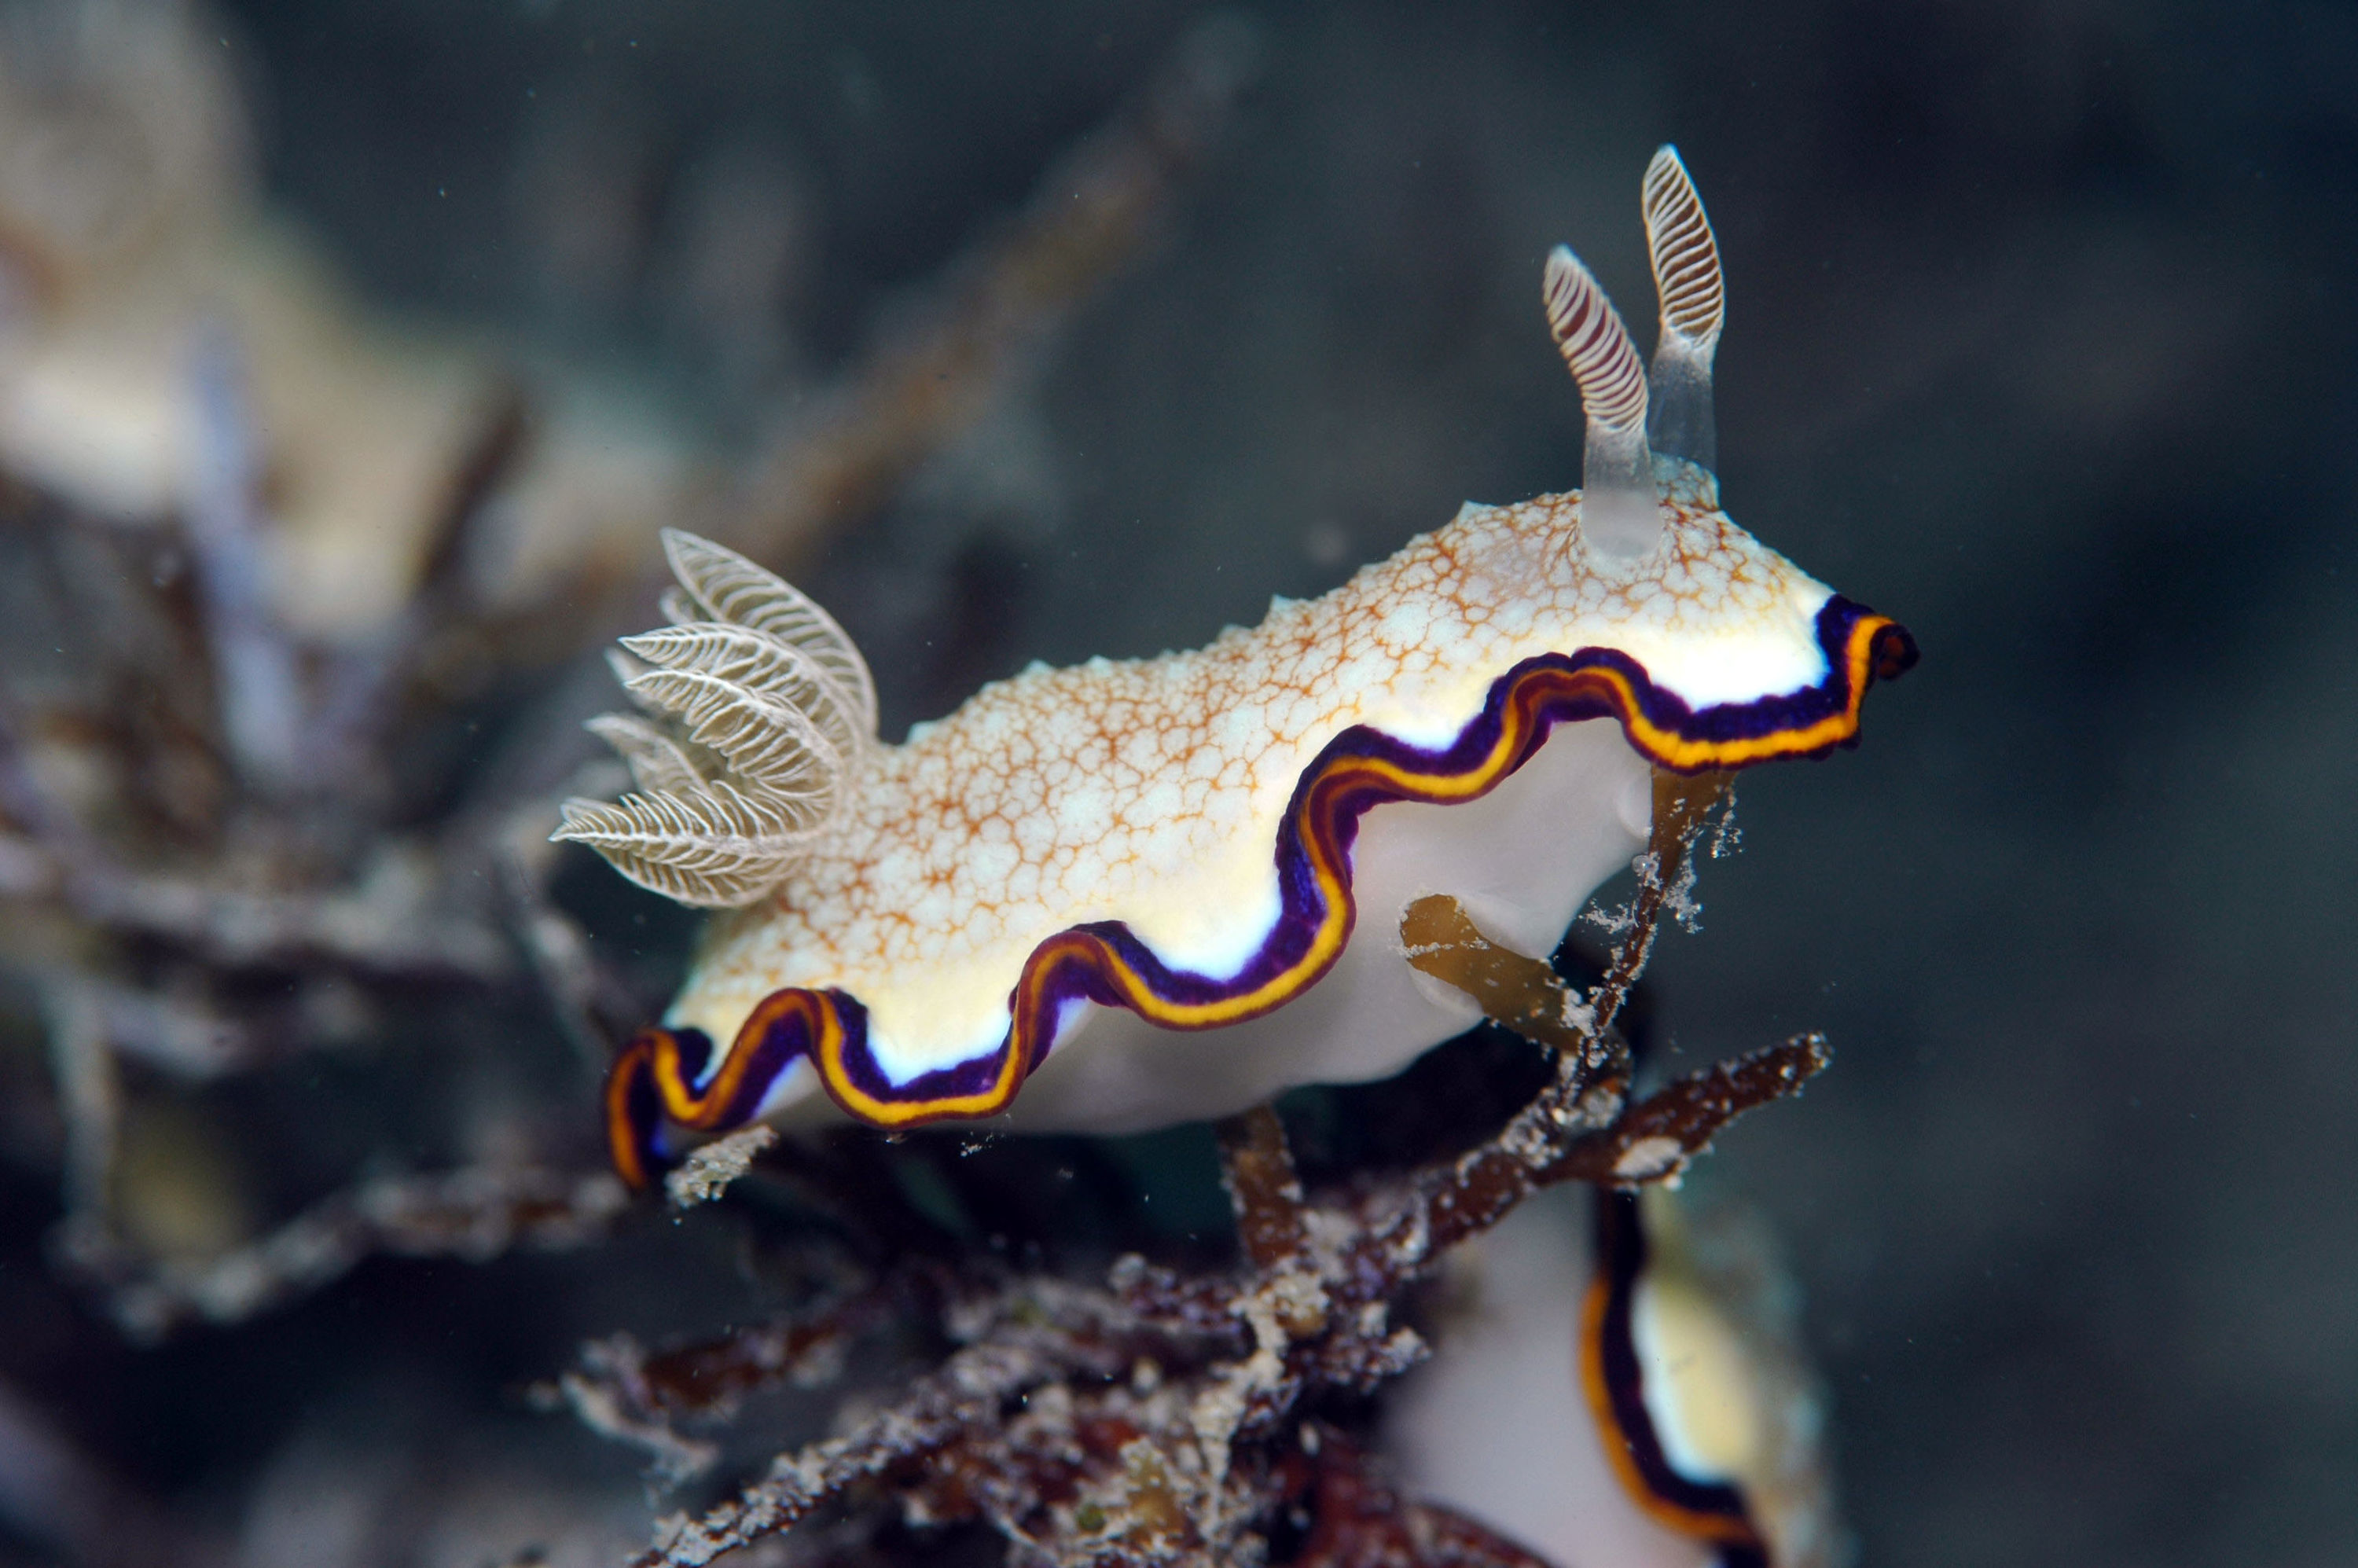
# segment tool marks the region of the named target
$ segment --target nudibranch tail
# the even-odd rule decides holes
[[[1704,1257],[1665,1186],[1585,1189],[1574,1184],[1535,1194],[1471,1246],[1454,1251],[1443,1266],[1452,1278],[1428,1312],[1434,1356],[1386,1395],[1382,1442],[1408,1490],[1471,1516],[1556,1563],[1711,1564],[1713,1568],[1829,1568],[1843,1557],[1821,1443],[1821,1405],[1771,1298],[1775,1273],[1760,1252],[1715,1223]]]
[[[1585,422],[1581,527],[1586,545],[1607,557],[1631,560],[1651,552],[1664,532],[1648,446],[1648,388],[1645,372],[1622,322],[1595,277],[1568,247],[1559,245],[1550,252],[1543,278],[1543,300],[1552,333],[1579,388]]]
[[[1660,304],[1660,335],[1649,376],[1650,413],[1648,432],[1654,451],[1711,470],[1715,467],[1715,435],[1712,404],[1712,366],[1725,319],[1725,296],[1718,250],[1701,200],[1674,146],[1665,145],[1655,152],[1643,179],[1642,200],[1650,256]]]
[[[687,903],[711,908],[749,903],[771,891],[838,814],[875,740],[876,699],[867,665],[838,625],[796,589],[733,552],[683,532],[665,530],[665,546],[684,591],[665,596],[673,626],[622,641],[645,667],[616,661],[625,689],[651,718],[607,714],[589,725],[626,760],[637,790],[614,803],[568,799],[556,838],[587,843],[634,882]]]

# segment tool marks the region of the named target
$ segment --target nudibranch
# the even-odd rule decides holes
[[[1724,308],[1716,243],[1683,166],[1664,147],[1646,172],[1643,210],[1661,319],[1650,375],[1593,276],[1566,248],[1547,258],[1544,310],[1585,413],[1584,490],[1504,506],[1476,505],[1314,601],[1275,601],[1266,621],[1187,654],[1020,673],[887,746],[867,665],[836,622],[789,585],[715,544],[669,532],[671,626],[625,640],[624,684],[644,712],[594,721],[630,762],[638,789],[617,803],[569,800],[559,836],[594,847],[628,878],[687,903],[723,908],[663,1026],[642,1033],[617,1060],[606,1093],[611,1141],[624,1176],[647,1181],[668,1122],[704,1133],[838,1110],[881,1129],[991,1117],[1017,1129],[1122,1132],[1237,1111],[1298,1084],[1379,1078],[1477,1021],[1474,1002],[1403,962],[1397,922],[1411,899],[1446,892],[1500,940],[1547,952],[1592,891],[1645,846],[1653,768],[1699,773],[1823,752],[1854,741],[1866,688],[1914,662],[1909,634],[1757,543],[1719,508],[1709,392]]]
[[[1437,1353],[1387,1398],[1382,1444],[1412,1492],[1468,1514],[1555,1563],[1608,1562],[1625,1568],[1823,1568],[1844,1555],[1822,1439],[1823,1404],[1774,1297],[1775,1271],[1754,1246],[1696,1246],[1675,1194],[1655,1186],[1638,1193],[1557,1188],[1524,1203],[1492,1230],[1450,1255],[1436,1324]]]

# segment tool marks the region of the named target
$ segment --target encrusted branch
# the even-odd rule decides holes
[[[1779,1098],[1798,1094],[1806,1082],[1831,1064],[1832,1051],[1823,1035],[1813,1032],[1682,1076],[1635,1105],[1607,1128],[1581,1139],[1533,1175],[1537,1186],[1574,1180],[1613,1185],[1630,1185],[1676,1178],[1706,1149],[1721,1129],[1742,1114]]]
[[[748,1173],[758,1156],[774,1145],[780,1137],[774,1128],[757,1122],[693,1150],[665,1179],[665,1195],[674,1209],[682,1209],[718,1199],[732,1183]]]
[[[479,1263],[514,1249],[563,1250],[601,1238],[628,1207],[628,1193],[610,1173],[574,1173],[540,1168],[470,1167],[445,1174],[381,1178],[329,1198],[263,1239],[199,1264],[143,1260],[88,1216],[60,1227],[55,1241],[65,1263],[107,1289],[107,1309],[126,1334],[151,1342],[190,1322],[226,1325],[240,1322],[334,1281],[368,1256],[451,1257]]]
[[[1733,781],[1731,773],[1709,772],[1689,775],[1657,768],[1652,780],[1652,821],[1649,847],[1632,864],[1639,883],[1634,903],[1606,924],[1622,939],[1613,953],[1605,978],[1588,998],[1595,1031],[1610,1027],[1650,958],[1662,914],[1669,912],[1684,921],[1692,921],[1694,875],[1691,849]]]
[[[652,1549],[634,1561],[636,1568],[688,1568],[792,1526],[869,1478],[902,1476],[913,1519],[938,1521],[982,1515],[1011,1526],[1011,1510],[1024,1507],[1017,1475],[989,1476],[980,1447],[1022,1435],[1001,1426],[1010,1402],[1028,1394],[1032,1405],[1071,1421],[1072,1394],[1054,1392],[1076,1379],[1104,1387],[1134,1367],[1133,1349],[1152,1328],[1113,1295],[1033,1277],[953,1307],[946,1318],[969,1339],[934,1372],[911,1381],[897,1397],[840,1434],[778,1457],[763,1478],[696,1519],[676,1514],[661,1522]]]
[[[1222,1155],[1224,1180],[1228,1189],[1245,1256],[1256,1269],[1271,1270],[1299,1252],[1303,1243],[1303,1191],[1293,1165],[1282,1124],[1273,1108],[1265,1105],[1220,1121],[1216,1130]]]
[[[1486,938],[1453,899],[1421,899],[1402,925],[1411,962],[1476,997],[1490,1018],[1554,1050],[1556,1076],[1502,1130],[1466,1154],[1328,1201],[1305,1197],[1277,1112],[1262,1106],[1216,1128],[1245,1267],[1231,1278],[1185,1276],[1132,1256],[1115,1267],[1109,1296],[1038,1275],[941,1274],[926,1289],[966,1346],[849,1433],[779,1458],[765,1478],[698,1519],[672,1519],[637,1568],[687,1568],[796,1523],[864,1482],[881,1482],[911,1523],[989,1522],[1010,1542],[1011,1563],[1139,1564],[1231,1561],[1266,1549],[1260,1521],[1288,1507],[1312,1520],[1294,1561],[1327,1568],[1380,1563],[1438,1568],[1536,1568],[1537,1560],[1467,1519],[1394,1496],[1339,1433],[1295,1423],[1305,1400],[1324,1392],[1367,1394],[1423,1357],[1423,1342],[1390,1319],[1393,1302],[1455,1244],[1493,1225],[1534,1190],[1571,1179],[1621,1185],[1675,1177],[1736,1114],[1796,1091],[1828,1058],[1814,1034],[1685,1076],[1630,1106],[1628,1050],[1609,1026],[1646,960],[1660,915],[1690,908],[1688,853],[1725,780],[1659,775],[1653,838],[1604,980],[1584,999],[1541,962]],[[674,1418],[725,1412],[741,1394],[813,1366],[830,1368],[851,1315],[864,1325],[888,1313],[874,1289],[813,1315],[651,1358],[624,1340],[592,1348],[563,1395],[593,1427],[645,1448],[671,1477],[708,1464],[713,1448],[674,1429]]]
[[[847,1349],[855,1339],[908,1307],[927,1282],[916,1270],[843,1292],[817,1308],[652,1354],[626,1333],[583,1346],[579,1366],[533,1393],[543,1408],[565,1407],[594,1433],[644,1449],[662,1482],[674,1486],[702,1475],[719,1456],[717,1445],[679,1432],[678,1422],[726,1420],[746,1397],[783,1382],[813,1388],[838,1376]]]
[[[482,980],[503,976],[511,966],[511,949],[497,931],[463,908],[436,907],[416,872],[445,859],[432,844],[388,840],[368,875],[346,887],[260,893],[225,885],[225,881],[138,871],[125,865],[48,796],[27,765],[21,731],[0,703],[0,814],[23,832],[9,844],[12,874],[0,892],[49,901],[99,930],[168,942],[213,964],[233,967],[322,962],[366,973],[397,976],[446,975]]]
[[[1429,896],[1410,906],[1401,929],[1412,964],[1468,992],[1493,1021],[1555,1050],[1553,1081],[1493,1140],[1363,1206],[1368,1227],[1353,1276],[1353,1289],[1373,1300],[1405,1283],[1447,1249],[1495,1224],[1533,1190],[1572,1178],[1623,1184],[1674,1177],[1736,1114],[1797,1090],[1831,1058],[1823,1038],[1812,1034],[1677,1081],[1634,1108],[1625,1108],[1629,1073],[1628,1050],[1611,1026],[1649,958],[1664,913],[1688,918],[1693,909],[1693,849],[1731,782],[1728,773],[1683,774],[1656,771],[1650,848],[1636,860],[1637,896],[1610,924],[1619,939],[1599,984],[1583,1000],[1543,963],[1485,937],[1454,899]]]
[[[1374,1568],[1382,1564],[1415,1564],[1422,1568],[1551,1568],[1547,1562],[1455,1511],[1403,1498],[1387,1482],[1380,1471],[1341,1431],[1320,1423],[1304,1426],[1302,1446],[1300,1495],[1315,1521],[1293,1561],[1294,1568]]]
[[[1272,1438],[1314,1390],[1367,1392],[1422,1358],[1422,1341],[1389,1321],[1390,1302],[1455,1242],[1488,1226],[1538,1187],[1574,1179],[1623,1184],[1672,1176],[1735,1115],[1795,1091],[1828,1060],[1822,1039],[1807,1036],[1682,1078],[1593,1129],[1535,1130],[1525,1117],[1482,1148],[1346,1208],[1304,1202],[1276,1115],[1264,1108],[1220,1126],[1224,1162],[1252,1274],[1239,1282],[1191,1281],[1131,1258],[1116,1269],[1112,1297],[1033,1276],[996,1285],[944,1318],[966,1325],[973,1342],[849,1433],[780,1457],[764,1478],[695,1520],[675,1515],[633,1568],[688,1568],[800,1522],[862,1481],[890,1479],[914,1522],[988,1519],[1013,1543],[1012,1563],[1229,1561],[1255,1511],[1306,1494],[1317,1522],[1298,1561],[1331,1564],[1390,1562],[1432,1568],[1532,1568],[1537,1561],[1467,1519],[1391,1496],[1347,1447],[1321,1457],[1325,1434],[1299,1444],[1311,1476],[1288,1481],[1241,1447]],[[648,1450],[667,1479],[701,1471],[716,1451],[674,1430],[674,1416],[726,1411],[741,1394],[785,1378],[828,1374],[845,1339],[884,1314],[884,1294],[871,1291],[817,1314],[652,1357],[624,1340],[597,1347],[563,1384],[564,1398],[592,1427]]]
[[[1410,965],[1463,991],[1477,1001],[1487,1018],[1531,1040],[1585,1062],[1600,1039],[1593,1009],[1543,960],[1513,951],[1485,937],[1455,898],[1436,893],[1413,901],[1404,913],[1400,932]]]
[[[249,893],[193,879],[139,874],[103,860],[72,867],[62,890],[75,913],[93,924],[121,932],[168,940],[217,964],[236,967],[325,963],[365,973],[397,977],[440,976],[484,980],[503,976],[511,967],[511,948],[495,928],[465,910],[434,907],[417,894],[424,892],[397,874],[332,891]],[[415,850],[419,864],[438,857],[421,847]]]
[[[1008,1336],[987,1341],[954,1353],[937,1372],[917,1380],[901,1400],[842,1434],[777,1458],[763,1479],[697,1519],[674,1514],[659,1523],[654,1547],[633,1561],[638,1568],[691,1568],[796,1523],[859,1482],[923,1458],[949,1444],[964,1432],[997,1418],[1004,1402],[1055,1379],[1062,1368],[1043,1336]]]
[[[1365,1227],[1349,1272],[1352,1299],[1383,1299],[1415,1278],[1448,1249],[1493,1226],[1531,1193],[1573,1180],[1623,1186],[1671,1179],[1682,1173],[1728,1122],[1747,1111],[1796,1093],[1832,1060],[1824,1037],[1812,1033],[1682,1077],[1625,1111],[1618,1084],[1591,1091],[1584,1116],[1559,1123],[1535,1112],[1556,1093],[1552,1087],[1495,1139],[1444,1166],[1431,1167],[1361,1206]]]
[[[603,1074],[625,1032],[617,1025],[627,1005],[613,979],[600,965],[587,932],[549,897],[546,882],[548,856],[535,857],[513,842],[502,846],[496,859],[508,901],[511,930],[533,969],[557,1022],[587,1073]]]

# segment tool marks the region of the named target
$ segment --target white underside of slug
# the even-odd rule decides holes
[[[1596,1350],[1601,1326],[1587,1311],[1600,1270],[1590,1189],[1563,1186],[1536,1195],[1448,1260],[1430,1325],[1434,1355],[1385,1396],[1382,1444],[1408,1494],[1458,1509],[1566,1568],[1691,1568],[1717,1560],[1707,1541],[1649,1511],[1610,1461],[1606,1445],[1635,1437],[1598,1416],[1582,1361]],[[1632,1206],[1647,1255],[1631,1291],[1630,1337],[1643,1387],[1643,1422],[1672,1470],[1689,1480],[1735,1488],[1775,1568],[1827,1568],[1845,1556],[1823,1448],[1823,1402],[1787,1324],[1771,1305],[1781,1272],[1741,1215],[1717,1214],[1709,1248],[1695,1245],[1677,1195],[1650,1188]]]
[[[1714,1558],[1707,1545],[1646,1517],[1607,1464],[1602,1432],[1584,1395],[1579,1367],[1579,1307],[1593,1274],[1582,1193],[1561,1189],[1529,1199],[1489,1232],[1452,1255],[1432,1362],[1410,1374],[1386,1399],[1383,1443],[1409,1495],[1454,1508],[1564,1568],[1701,1568]]]
[[[1127,1132],[1224,1115],[1256,1105],[1303,1081],[1357,1082],[1390,1076],[1427,1049],[1478,1022],[1478,1010],[1464,993],[1430,979],[1403,961],[1398,933],[1401,911],[1417,897],[1444,890],[1459,899],[1483,929],[1528,952],[1551,950],[1592,888],[1628,864],[1650,827],[1650,768],[1607,720],[1560,727],[1531,762],[1483,799],[1455,807],[1395,802],[1363,817],[1352,861],[1360,929],[1329,972],[1282,1010],[1214,1031],[1174,1033],[1123,1009],[1086,1005],[1004,1117],[1013,1130]],[[813,1075],[797,1075],[808,1110],[832,1117]]]

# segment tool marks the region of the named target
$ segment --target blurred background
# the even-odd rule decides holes
[[[2357,449],[2358,11],[2110,1],[1283,7],[549,0],[54,4],[0,9],[0,642],[9,764],[0,781],[0,1549],[15,1559],[284,1563],[494,1563],[533,1540],[584,1563],[644,1539],[638,1465],[524,1397],[588,1336],[725,1323],[777,1293],[724,1225],[621,1222],[594,1173],[600,1043],[661,1004],[693,925],[579,854],[535,848],[558,794],[597,775],[576,723],[611,697],[594,648],[652,603],[658,524],[716,533],[787,572],[843,620],[877,670],[888,738],[1030,661],[1156,654],[1329,586],[1455,511],[1577,482],[1577,402],[1539,318],[1541,257],[1570,242],[1650,341],[1637,180],[1656,144],[1676,142],[1711,209],[1729,280],[1718,398],[1723,496],[1758,537],[1914,631],[1923,664],[1870,701],[1859,750],[1742,777],[1743,855],[1708,868],[1703,935],[1671,941],[1653,971],[1659,1034],[1687,1065],[1822,1027],[1838,1059],[1806,1098],[1731,1132],[1708,1175],[1771,1217],[1799,1284],[1863,1563],[2325,1564],[2358,1561],[2358,614],[2351,599]],[[401,1184],[434,1171],[478,1172],[483,1197]]]

